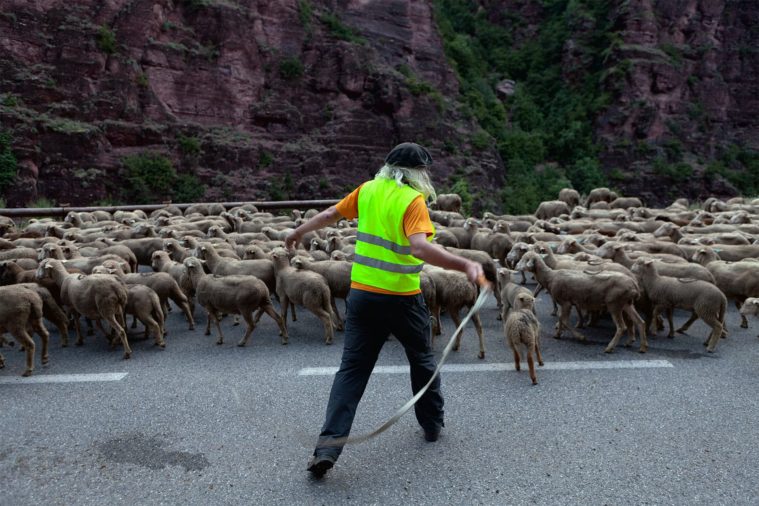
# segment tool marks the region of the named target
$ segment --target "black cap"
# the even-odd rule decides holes
[[[391,150],[385,159],[385,164],[393,166],[398,166],[408,168],[416,168],[422,166],[427,167],[432,164],[432,158],[429,152],[423,147],[415,143],[406,142],[398,145]]]

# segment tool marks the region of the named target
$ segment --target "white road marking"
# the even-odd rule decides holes
[[[654,368],[673,368],[673,364],[666,360],[609,360],[605,361],[546,362],[544,366],[540,366],[539,370],[576,370]],[[447,364],[443,366],[443,372],[481,372],[514,371],[514,363],[491,363],[489,364]],[[326,376],[333,375],[338,371],[338,367],[315,367],[311,368],[303,368],[298,371],[298,376]],[[409,366],[376,366],[373,371],[376,374],[409,374]],[[526,360],[523,362],[523,369],[527,368]]]
[[[102,382],[108,382],[119,381],[125,378],[129,374],[124,371],[119,373],[104,373],[82,374],[64,374],[34,375],[26,378],[18,376],[6,377],[0,377],[0,384],[31,384],[54,383]]]

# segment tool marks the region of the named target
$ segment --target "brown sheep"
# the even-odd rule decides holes
[[[514,300],[514,308],[507,317],[504,317],[504,331],[508,344],[513,352],[516,371],[520,371],[520,345],[524,347],[529,370],[529,375],[533,385],[537,383],[533,354],[537,355],[538,365],[544,365],[540,351],[539,340],[540,325],[534,313],[534,298],[528,293],[520,293]]]
[[[462,204],[462,198],[457,194],[439,194],[435,201],[430,204],[430,209],[460,213]]]
[[[26,352],[26,368],[22,376],[27,377],[32,374],[34,366],[34,360],[35,344],[27,329],[30,328],[40,335],[42,342],[42,365],[47,364],[49,359],[48,350],[49,335],[42,321],[43,313],[43,302],[37,292],[27,286],[14,286],[0,287],[0,335],[5,332],[10,332]],[[4,359],[0,354],[0,368],[4,367]]]
[[[130,358],[131,352],[125,330],[124,311],[127,301],[127,288],[110,275],[93,275],[69,274],[59,260],[47,259],[40,264],[37,273],[37,279],[52,278],[60,289],[62,302],[73,313],[77,336],[77,345],[84,344],[79,321],[79,314],[97,322],[98,327],[104,332],[100,323],[101,319],[107,321],[112,328],[120,338],[124,349],[124,359]],[[111,339],[111,346],[115,346],[115,341]]]
[[[637,259],[633,266],[632,270],[638,278],[654,307],[654,318],[664,309],[667,313],[670,328],[669,337],[674,337],[672,314],[672,309],[677,308],[693,311],[692,317],[677,331],[684,333],[697,318],[700,318],[713,329],[705,344],[708,352],[714,352],[717,344],[722,333],[727,301],[725,296],[717,287],[710,283],[698,280],[683,280],[676,278],[660,276],[657,271],[657,264],[651,259]]]
[[[569,207],[571,209],[579,205],[581,198],[579,192],[576,190],[568,188],[563,188],[559,193],[558,200],[565,202]]]
[[[563,214],[570,215],[571,210],[567,204],[560,200],[556,200],[552,201],[545,201],[540,203],[535,213],[536,218],[540,220],[548,220],[552,218],[560,216]]]

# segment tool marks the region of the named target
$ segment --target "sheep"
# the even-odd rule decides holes
[[[462,198],[457,194],[439,194],[434,202],[430,203],[430,208],[433,209],[458,213],[461,211],[462,203]]]
[[[276,289],[276,273],[273,263],[270,259],[254,260],[236,260],[221,257],[218,251],[209,245],[199,245],[195,251],[195,255],[205,261],[207,266],[211,273],[222,276],[229,275],[254,275],[263,281],[266,285],[270,293],[278,293]]]
[[[585,208],[589,207],[592,203],[603,201],[607,202],[611,202],[617,198],[618,198],[618,195],[607,188],[603,187],[599,188],[595,188],[589,193],[585,203]]]
[[[571,209],[579,205],[581,197],[578,191],[573,189],[568,188],[560,189],[558,200],[565,202],[569,207]]]
[[[694,311],[689,319],[677,332],[684,333],[697,318],[700,318],[713,329],[705,344],[708,352],[714,352],[718,341],[723,331],[723,325],[727,301],[725,295],[713,284],[699,280],[683,280],[670,277],[660,276],[657,271],[657,264],[651,259],[637,259],[633,266],[632,270],[636,275],[654,306],[654,319],[661,310],[666,310],[670,328],[669,337],[674,337],[672,314],[674,307]]]
[[[15,247],[17,248],[4,250],[0,251],[0,261],[9,260],[21,259],[22,258],[37,259],[38,255],[37,251],[31,248],[21,247]]]
[[[131,272],[137,272],[138,268],[138,264],[137,259],[133,252],[127,247],[122,245],[107,246],[102,242],[102,247],[96,248],[92,247],[84,248],[80,248],[72,243],[66,243],[60,245],[61,250],[65,259],[70,260],[101,256],[106,255],[115,255],[121,258],[128,263]]]
[[[100,265],[104,262],[110,260],[115,261],[124,266],[125,270],[132,271],[129,263],[124,261],[120,256],[111,254],[92,257],[81,257],[70,260],[66,260],[63,252],[60,246],[50,243],[46,243],[42,248],[39,256],[39,260],[47,259],[45,258],[60,260],[66,268],[75,268],[80,270],[86,274],[89,274],[95,266]]]
[[[440,335],[440,313],[443,308],[447,311],[457,328],[460,324],[459,311],[465,307],[472,307],[477,299],[478,290],[476,286],[468,281],[465,274],[457,271],[447,270],[425,264],[423,271],[430,275],[436,288],[435,305],[430,310],[435,319],[437,326],[433,330],[433,335]],[[472,318],[479,340],[480,351],[478,357],[483,360],[485,356],[485,346],[479,314],[475,313]],[[462,334],[458,333],[453,349],[459,351]]]
[[[512,307],[514,307],[516,297],[523,293],[532,296],[530,290],[525,287],[516,284],[511,281],[511,275],[513,271],[504,268],[498,269],[498,275],[501,297],[503,304],[501,311],[501,319],[505,321]]]
[[[469,249],[472,238],[478,230],[477,222],[469,217],[464,223],[463,226],[457,227],[450,227],[446,230],[455,236],[458,243],[458,247],[462,249]]]
[[[636,207],[643,207],[643,203],[639,198],[635,197],[618,197],[609,203],[609,207],[612,209],[626,209]]]
[[[700,265],[691,263],[673,263],[660,261],[655,257],[651,257],[656,263],[659,274],[665,276],[683,278],[691,278],[700,280],[715,284],[715,278],[711,272],[706,268]],[[604,258],[613,260],[615,263],[630,269],[635,261],[625,250],[623,245],[618,243],[608,243],[597,250],[598,255]]]
[[[470,248],[476,250],[484,251],[499,262],[502,266],[506,266],[506,258],[513,246],[513,240],[506,234],[493,232],[486,229],[481,229],[471,238]]]
[[[120,338],[124,349],[124,359],[130,359],[131,351],[125,330],[124,311],[127,301],[127,289],[121,282],[109,275],[99,274],[95,275],[69,274],[59,260],[51,259],[45,259],[37,270],[37,279],[52,278],[60,289],[63,304],[68,307],[73,315],[77,334],[76,345],[83,345],[83,340],[79,320],[80,314],[97,322],[98,327],[102,330],[100,319],[106,320]],[[115,346],[115,341],[111,339],[111,346]]]
[[[159,297],[154,290],[144,285],[127,285],[127,302],[125,308],[125,314],[130,314],[144,324],[145,328],[145,337],[147,338],[152,331],[155,341],[155,345],[165,349],[165,342],[163,338],[165,333],[164,326],[164,316]],[[95,273],[116,274],[117,269],[110,269],[104,266],[99,266],[92,270]],[[134,321],[132,327],[136,326],[136,321]]]
[[[485,277],[495,288],[494,294],[496,299],[498,308],[502,308],[502,304],[498,282],[497,268],[491,256],[485,252],[477,250],[462,249],[447,247],[446,250],[455,255],[480,263],[482,266]]]
[[[304,256],[295,256],[290,260],[290,264],[298,270],[307,270],[315,272],[323,276],[327,282],[330,290],[330,300],[332,310],[336,318],[337,326],[337,330],[343,330],[343,321],[336,306],[335,299],[337,298],[346,299],[350,290],[352,263],[345,261],[336,261],[330,260],[318,262],[311,260]]]
[[[27,287],[34,291],[40,296],[43,305],[42,308],[44,318],[51,322],[57,329],[61,338],[61,347],[68,347],[68,321],[66,315],[48,289],[36,283],[29,283],[20,283],[13,286]]]
[[[623,316],[627,314],[641,335],[640,353],[647,351],[648,345],[643,321],[634,308],[634,303],[641,293],[635,280],[624,274],[613,272],[604,272],[596,274],[570,270],[554,270],[547,266],[541,257],[536,252],[526,252],[517,266],[517,270],[528,270],[535,275],[536,280],[547,289],[561,309],[554,337],[559,339],[564,329],[568,329],[577,339],[584,341],[586,337],[569,325],[568,320],[572,306],[589,311],[599,311],[606,308],[611,315],[616,327],[616,332],[604,351],[611,354],[622,334],[628,329]],[[632,331],[630,337],[625,345],[629,345],[635,339]]]
[[[163,238],[148,237],[144,238],[140,238],[123,240],[118,243],[113,243],[110,239],[105,241],[112,245],[119,244],[128,247],[135,255],[138,261],[139,265],[150,266],[151,262],[151,256],[154,251],[158,251],[163,249]]]
[[[529,370],[529,375],[533,385],[537,384],[533,353],[537,356],[538,364],[543,367],[544,363],[540,352],[539,339],[540,325],[534,313],[534,298],[528,293],[521,293],[516,296],[514,309],[508,316],[504,316],[504,333],[508,344],[513,352],[516,371],[520,371],[520,356],[519,345],[524,346]]]
[[[42,344],[41,362],[44,366],[49,361],[48,348],[49,335],[42,321],[43,313],[43,303],[39,293],[27,286],[17,285],[13,286],[0,287],[0,335],[6,331],[12,334],[18,343],[24,348],[26,356],[26,368],[22,376],[26,377],[31,376],[34,368],[34,360],[35,344],[27,329],[30,328],[40,335]],[[0,368],[4,367],[4,359],[0,354]]]
[[[276,275],[276,292],[280,301],[283,324],[286,328],[287,324],[286,320],[288,307],[292,303],[304,306],[323,322],[326,344],[332,344],[334,331],[333,326],[334,315],[331,309],[330,301],[331,297],[329,287],[323,276],[314,272],[297,270],[289,264],[288,252],[283,248],[277,248],[270,252]],[[293,307],[293,321],[295,321],[295,311]]]
[[[541,220],[545,220],[565,214],[570,215],[571,210],[567,203],[561,200],[555,200],[551,201],[545,201],[540,203],[535,213],[536,217]]]
[[[743,303],[740,309],[740,313],[743,318],[751,315],[755,316],[759,316],[759,298],[753,297],[748,297]]]
[[[435,232],[434,242],[443,246],[447,246],[459,248],[459,243],[458,238],[450,231],[446,229],[441,228]]]
[[[191,314],[194,314],[194,289],[185,265],[174,261],[170,259],[168,253],[164,251],[153,252],[151,266],[154,272],[165,272],[172,276],[177,283],[184,294],[187,297]]]
[[[193,316],[189,306],[188,299],[172,276],[168,273],[163,272],[137,273],[126,273],[119,264],[109,261],[102,263],[110,272],[127,285],[142,285],[150,287],[156,293],[160,300],[161,308],[168,308],[168,300],[171,299],[184,313],[189,325],[189,330],[194,330],[195,326]],[[164,320],[166,317],[166,310],[163,310]]]
[[[713,275],[715,284],[725,295],[729,299],[734,301],[736,308],[740,308],[743,303],[747,298],[759,296],[759,263],[750,258],[737,262],[717,261],[717,255],[713,249],[705,247],[700,249],[693,255],[692,260],[706,269]],[[748,328],[748,322],[745,315],[741,314],[741,328]]]

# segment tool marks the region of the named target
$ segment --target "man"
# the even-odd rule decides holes
[[[420,273],[424,262],[465,273],[470,281],[477,282],[484,273],[480,264],[451,254],[431,242],[435,231],[424,200],[436,197],[428,173],[433,158],[426,149],[414,143],[402,143],[392,149],[385,159],[385,164],[373,180],[361,185],[336,205],[320,213],[290,233],[284,241],[291,250],[305,234],[336,222],[342,217],[348,219],[358,218],[358,232],[351,276],[342,361],[332,386],[323,428],[307,470],[319,478],[334,465],[342,450],[342,446],[330,445],[328,441],[348,436],[359,403],[382,346],[390,333],[404,346],[410,364],[412,389],[415,394],[428,382],[436,366],[431,346],[429,313],[420,290]],[[415,413],[427,441],[437,441],[443,423],[443,401],[439,376],[415,405]]]

